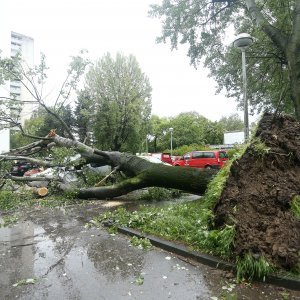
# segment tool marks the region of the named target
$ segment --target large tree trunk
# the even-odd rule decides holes
[[[215,170],[198,169],[186,167],[175,167],[167,165],[153,163],[142,158],[131,154],[118,152],[109,152],[97,150],[87,146],[79,142],[55,135],[54,140],[58,145],[71,147],[77,150],[88,162],[97,162],[103,165],[109,165],[113,167],[118,167],[119,171],[123,171],[130,178],[118,184],[105,187],[96,187],[84,189],[80,189],[78,196],[83,199],[94,198],[111,198],[123,195],[135,190],[153,186],[178,189],[183,191],[201,195],[205,192],[208,183],[216,172]]]
[[[287,53],[289,71],[291,84],[292,98],[294,104],[295,110],[295,114],[298,120],[300,120],[300,0],[296,0],[295,3],[292,34],[290,37],[286,53]]]
[[[123,195],[135,190],[153,186],[160,187],[177,189],[194,194],[203,195],[206,189],[208,183],[216,172],[210,170],[185,167],[176,167],[159,164],[155,164],[138,157],[125,155],[126,157],[122,158],[123,162],[122,166],[122,170],[135,176],[115,185],[104,187],[96,187],[84,189],[80,189],[78,196],[83,199],[96,198],[111,198]],[[120,157],[125,154],[120,153]]]
[[[300,119],[300,45],[299,48],[298,53],[289,55],[288,64],[289,62],[289,75],[291,84],[292,100],[294,105],[295,113],[296,116],[299,121]]]

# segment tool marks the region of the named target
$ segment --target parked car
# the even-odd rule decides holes
[[[11,171],[11,175],[16,176],[23,176],[25,172],[32,169],[37,168],[37,166],[31,163],[24,161],[17,161],[12,167]]]
[[[161,153],[161,161],[162,161],[171,165],[173,164],[172,158],[170,153]]]
[[[32,168],[34,169],[29,169],[29,170],[25,172],[23,176],[31,176],[35,174],[37,174],[43,171],[43,169],[41,168]]]
[[[225,150],[208,150],[206,151],[194,151],[187,153],[180,158],[179,160],[175,160],[173,164],[175,166],[186,166],[200,168],[210,168],[219,169],[223,167],[224,165],[228,160],[228,156]]]
[[[167,163],[163,161],[159,158],[154,156],[151,156],[147,155],[149,156],[138,156],[141,158],[151,162],[151,163],[160,164],[169,165],[167,166],[172,166],[172,164],[168,163]]]

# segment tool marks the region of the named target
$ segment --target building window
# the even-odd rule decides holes
[[[14,34],[12,34],[11,37],[12,38],[19,40],[22,40],[22,37]]]
[[[10,88],[13,89],[20,89],[20,86],[12,85],[10,85]]]
[[[11,44],[17,46],[21,47],[21,45],[22,44],[18,43],[12,41]]]

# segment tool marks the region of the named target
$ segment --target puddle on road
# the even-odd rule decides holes
[[[123,206],[124,204],[124,202],[118,201],[110,201],[108,202],[104,204],[103,203],[103,207],[110,208],[110,207],[114,207]]]
[[[180,272],[174,268],[175,262],[181,262],[174,258],[174,261],[165,259],[166,253],[159,250],[145,251],[131,246],[128,238],[120,235],[114,236],[103,230],[96,228],[85,229],[82,217],[77,209],[63,211],[56,209],[42,209],[24,216],[24,221],[10,227],[0,228],[0,265],[1,269],[0,280],[0,288],[3,299],[19,298],[24,299],[118,299],[122,297],[130,299],[140,299],[141,295],[146,299],[158,298],[167,299],[177,289],[176,294],[185,299],[194,299],[194,296],[189,298],[183,292],[187,289],[191,295],[204,294],[209,296],[209,290],[202,275],[200,270],[196,269],[190,274],[185,271]],[[38,280],[34,285],[12,286],[21,280],[30,278]],[[143,278],[143,285],[139,286],[135,282],[139,278]],[[93,214],[100,214],[94,207]]]

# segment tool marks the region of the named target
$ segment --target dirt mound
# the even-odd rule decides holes
[[[256,138],[263,142],[267,148],[263,148],[261,142],[253,142],[247,149],[243,156],[232,165],[226,186],[222,193],[220,200],[215,208],[216,224],[221,227],[224,223],[230,224],[235,223],[236,227],[235,251],[237,255],[250,252],[256,256],[262,255],[278,266],[291,269],[299,263],[300,245],[300,220],[295,218],[291,209],[291,201],[295,195],[300,195],[300,123],[290,116],[276,116],[266,113],[260,121],[256,134]]]

